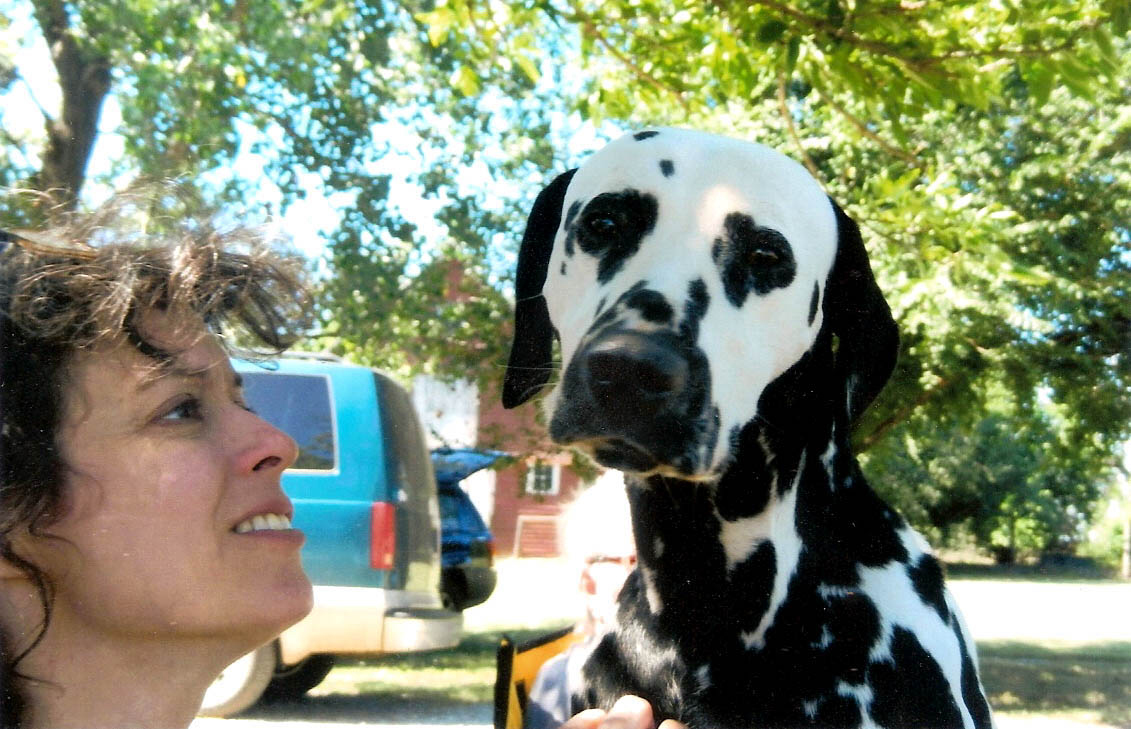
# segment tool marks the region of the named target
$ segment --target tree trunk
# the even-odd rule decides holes
[[[102,104],[109,90],[111,77],[109,59],[78,42],[71,30],[65,4],[60,0],[36,0],[35,13],[58,73],[62,94],[61,112],[58,118],[46,117],[45,124],[48,140],[41,159],[42,165],[35,178],[35,188],[48,193],[50,205],[71,209],[76,205],[79,193],[84,182],[87,165],[95,141]]]

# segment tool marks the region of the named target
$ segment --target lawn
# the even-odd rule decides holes
[[[1076,646],[1054,646],[1012,641],[979,642],[982,679],[992,705],[998,715],[1026,717],[1037,715],[1073,720],[1084,723],[1100,723],[1121,727],[1131,727],[1131,642],[1114,642]]]
[[[1038,716],[1083,724],[1131,727],[1131,584],[1095,579],[1065,579],[1065,575],[1009,574],[998,580],[990,573],[959,573],[951,584],[978,644],[983,682],[998,717],[1022,720]],[[434,702],[457,707],[492,702],[496,645],[503,632],[520,642],[565,624],[575,605],[561,586],[572,583],[562,567],[549,561],[517,560],[500,564],[500,588],[486,605],[466,611],[466,635],[458,648],[423,654],[343,661],[312,694],[326,696],[380,695],[383,702]]]
[[[1083,646],[1052,646],[1014,641],[994,641],[978,643],[983,681],[996,713],[1020,717],[1045,716],[1086,723],[1131,726],[1131,642],[1114,642]],[[396,656],[343,662],[313,694],[320,695],[380,694],[397,701],[424,701],[458,704],[489,703],[492,699],[496,647],[500,632],[483,632],[467,635],[458,648],[415,656]],[[512,631],[513,637],[521,641],[535,634],[534,630]]]

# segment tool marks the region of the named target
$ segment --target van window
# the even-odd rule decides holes
[[[337,443],[334,430],[329,378],[323,375],[305,375],[264,372],[243,372],[245,398],[252,409],[263,418],[289,435],[297,442],[300,450],[298,459],[292,468],[308,470],[334,470],[336,466]]]

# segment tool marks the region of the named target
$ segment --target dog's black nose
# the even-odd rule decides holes
[[[626,332],[604,337],[591,345],[585,355],[585,370],[586,384],[597,402],[610,407],[611,412],[653,412],[662,407],[683,391],[687,383],[689,367],[687,360],[674,346],[646,334]]]

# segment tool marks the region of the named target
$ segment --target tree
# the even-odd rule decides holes
[[[1131,422],[1129,277],[1131,270],[1129,5],[1117,0],[1076,3],[809,0],[693,3],[682,0],[373,2],[333,0],[310,2],[34,1],[37,19],[63,6],[64,29],[92,70],[107,67],[122,113],[127,147],[116,172],[182,173],[201,180],[215,199],[255,201],[265,178],[280,188],[284,207],[303,196],[311,178],[343,200],[341,221],[329,236],[323,343],[363,361],[406,372],[420,368],[497,380],[506,343],[506,280],[527,204],[546,179],[572,163],[563,139],[581,120],[615,120],[622,128],[671,122],[760,140],[799,158],[863,226],[878,276],[904,331],[897,375],[856,432],[873,472],[887,472],[913,444],[921,453],[955,433],[973,433],[993,406],[1014,430],[1049,428],[1090,474],[1108,464]],[[440,235],[426,235],[388,202],[393,176],[414,181],[439,207]],[[39,145],[6,140],[4,180],[41,184]],[[231,164],[249,138],[262,153],[264,178],[243,176]],[[406,144],[417,148],[412,169],[381,172],[378,162]],[[19,77],[8,61],[0,65],[0,82]],[[0,223],[36,214],[8,208]],[[1042,398],[1059,414],[1050,422]]]
[[[875,473],[892,473],[894,454],[910,442],[925,447],[952,432],[973,433],[994,401],[1007,394],[1010,429],[1053,427],[1091,479],[1114,463],[1115,448],[1131,431],[1131,304],[1131,232],[1127,224],[1131,194],[1131,71],[1128,66],[1130,8],[1124,3],[828,2],[685,3],[666,0],[574,1],[508,5],[502,13],[460,0],[450,0],[428,16],[443,37],[459,35],[471,73],[497,54],[538,56],[532,37],[578,48],[587,75],[577,103],[582,112],[622,118],[635,125],[686,124],[762,141],[798,157],[863,226],[878,276],[902,328],[900,367],[884,394],[859,426],[855,440]],[[1049,427],[1037,404],[1048,397],[1066,414]],[[900,488],[915,494],[917,481],[908,480]]]
[[[338,0],[303,3],[239,0],[186,3],[173,0],[36,0],[15,5],[35,19],[58,73],[62,101],[59,113],[40,106],[45,133],[24,140],[7,135],[0,145],[0,185],[43,191],[41,197],[10,196],[0,201],[0,226],[32,225],[53,210],[79,205],[102,102],[111,88],[121,110],[124,149],[107,182],[116,187],[136,176],[183,178],[201,186],[207,203],[235,203],[244,215],[264,216],[281,211],[265,200],[278,198],[282,208],[302,199],[312,187],[337,198],[344,212],[327,240],[331,267],[324,293],[326,337],[322,342],[365,362],[404,372],[436,363],[451,372],[488,372],[483,361],[497,362],[502,344],[498,333],[507,310],[487,249],[514,218],[470,202],[485,195],[459,182],[486,147],[479,124],[533,113],[533,103],[492,106],[452,91],[452,62],[446,49],[433,47],[415,16],[426,3]],[[428,240],[388,200],[394,178],[414,183],[439,202],[441,237]],[[458,304],[440,305],[449,283],[436,259],[444,255],[461,261],[465,293]],[[497,145],[498,170],[512,170],[541,151],[548,165],[548,147],[535,143],[518,150],[504,140]],[[28,69],[16,68],[13,47],[0,46],[0,92],[28,82]],[[500,67],[496,87],[520,99],[528,95],[530,81],[510,80]],[[379,164],[405,143],[417,147],[403,169],[388,169]],[[478,348],[447,326],[455,316],[464,317],[462,328],[477,331]],[[255,153],[263,168],[247,174],[233,164]]]
[[[1086,523],[1106,484],[1101,469],[1102,459],[1082,458],[1062,440],[1053,420],[1047,416],[1024,420],[1000,411],[992,411],[972,428],[951,428],[925,440],[908,437],[885,456],[883,469],[875,469],[874,486],[921,529],[943,544],[960,543],[967,539],[1004,562],[1012,562],[1018,555],[1070,552],[1084,539]]]

